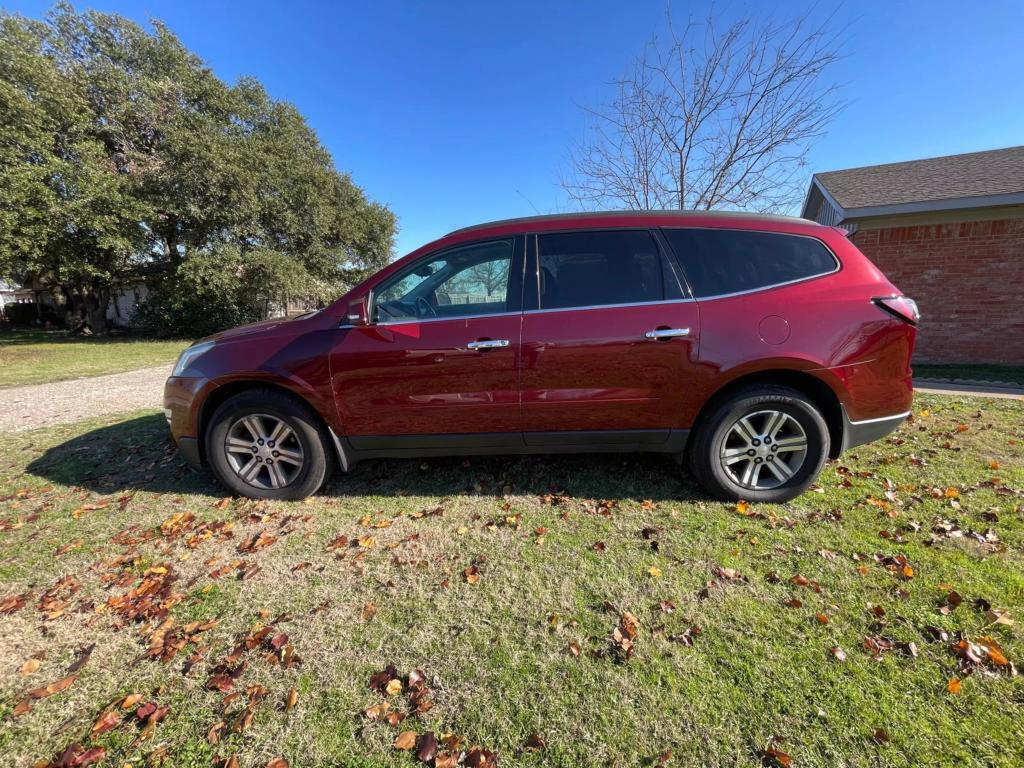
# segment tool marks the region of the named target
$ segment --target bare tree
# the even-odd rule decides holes
[[[607,105],[585,109],[591,119],[587,138],[570,153],[570,171],[560,185],[580,208],[785,210],[801,198],[807,151],[843,107],[837,88],[824,77],[841,55],[838,38],[823,25],[813,27],[806,16],[781,24],[742,18],[720,31],[711,15],[702,23],[691,22],[678,34],[669,19],[668,43],[653,39],[625,76],[613,82],[614,96]]]

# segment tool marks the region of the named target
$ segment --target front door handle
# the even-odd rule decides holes
[[[482,340],[472,341],[467,344],[468,349],[475,350],[482,350],[498,348],[504,348],[509,346],[509,340],[499,339],[484,339]]]
[[[649,340],[661,340],[688,336],[690,332],[690,328],[661,328],[645,332],[645,338]]]

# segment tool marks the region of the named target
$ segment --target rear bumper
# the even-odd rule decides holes
[[[880,439],[890,434],[910,415],[910,410],[894,415],[851,422],[844,406],[842,413],[844,423],[842,451]]]

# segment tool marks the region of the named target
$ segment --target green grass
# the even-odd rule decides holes
[[[215,756],[239,755],[240,765],[261,768],[281,754],[294,766],[419,766],[414,755],[391,746],[400,730],[447,732],[500,753],[501,766],[651,766],[670,749],[669,766],[759,766],[771,740],[803,766],[1020,766],[1024,740],[1024,682],[988,662],[966,675],[948,642],[932,641],[924,627],[931,624],[972,639],[990,635],[1015,664],[1024,660],[1024,402],[930,396],[918,398],[914,419],[886,441],[859,448],[826,467],[819,488],[784,506],[757,505],[746,511],[707,499],[669,459],[652,456],[595,456],[364,462],[307,503],[228,502],[209,480],[186,469],[167,444],[161,415],[148,413],[4,436],[0,486],[0,563],[0,597],[27,592],[27,606],[0,619],[0,751],[8,765],[27,766],[76,742],[107,749],[102,766],[142,765],[163,748],[173,766],[208,766]],[[107,603],[137,585],[145,568],[163,565],[177,578],[161,604],[178,625],[214,618],[220,623],[200,637],[200,660],[184,675],[192,644],[164,663],[142,657],[164,612],[148,623],[121,620]],[[435,705],[394,728],[360,714],[385,698],[368,687],[369,676],[388,665],[424,671]],[[274,632],[285,632],[303,663],[288,669],[269,663],[265,649],[248,650],[232,701],[204,687],[214,668],[256,624],[281,615]],[[135,691],[171,709],[150,739],[134,744],[140,727],[128,721],[103,736],[88,735],[105,705]],[[11,712],[26,691],[62,678],[78,647],[87,642],[97,646],[74,684],[15,718]],[[205,737],[212,724],[241,712],[253,683],[268,688],[250,726],[212,746]],[[47,620],[37,607],[41,593],[66,574],[82,584],[59,618]],[[634,652],[627,661],[612,655],[610,637],[626,610],[641,622]],[[917,656],[894,650],[874,659],[862,643],[873,634],[916,644]],[[263,569],[246,580],[210,574],[235,558]],[[199,522],[229,521],[232,534],[188,541]],[[279,540],[258,552],[238,553],[238,544],[264,529]],[[159,528],[174,514],[195,514],[192,534]],[[981,600],[1019,620],[1017,625],[989,625]],[[913,577],[896,574],[875,558],[907,556]],[[941,536],[933,532],[944,520],[981,535]],[[337,534],[374,541],[327,551]],[[938,609],[951,589],[964,598],[947,616]],[[25,659],[42,654],[42,666],[28,677],[18,673]],[[747,580],[715,580],[718,567],[737,569]],[[541,752],[522,748],[534,732],[546,742]],[[820,593],[792,582],[796,574],[820,583]],[[691,647],[671,638],[699,626]],[[469,585],[462,572],[475,562],[481,578]],[[292,687],[299,692],[295,709],[281,707]],[[555,489],[568,496],[554,505],[544,496]],[[959,695],[946,691],[952,677],[963,680]],[[136,542],[114,537],[132,525]],[[829,652],[835,645],[846,650],[844,663]],[[872,740],[883,727],[889,743]],[[391,699],[403,711],[406,696]]]
[[[956,379],[1012,382],[1019,385],[1024,386],[1024,366],[969,364],[914,364],[913,369],[916,378],[944,379]]]
[[[168,341],[144,340],[122,336],[91,338],[71,335],[63,331],[19,330],[2,330],[0,334],[0,388],[57,381],[119,372],[173,362],[188,342],[180,340]]]

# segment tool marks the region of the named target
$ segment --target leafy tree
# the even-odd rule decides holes
[[[368,200],[348,175],[337,172],[329,154],[294,107],[271,98],[257,81],[246,77],[232,87],[222,82],[163,25],[153,21],[151,33],[123,17],[92,12],[81,14],[62,2],[42,22],[0,13],[0,275],[39,283],[63,297],[69,320],[100,333],[106,331],[105,309],[117,283],[144,274],[151,280],[152,300],[145,313],[146,326],[155,331],[194,334],[259,317],[268,305],[299,295],[326,300],[369,271],[385,264],[390,255],[397,222],[388,208]]]

